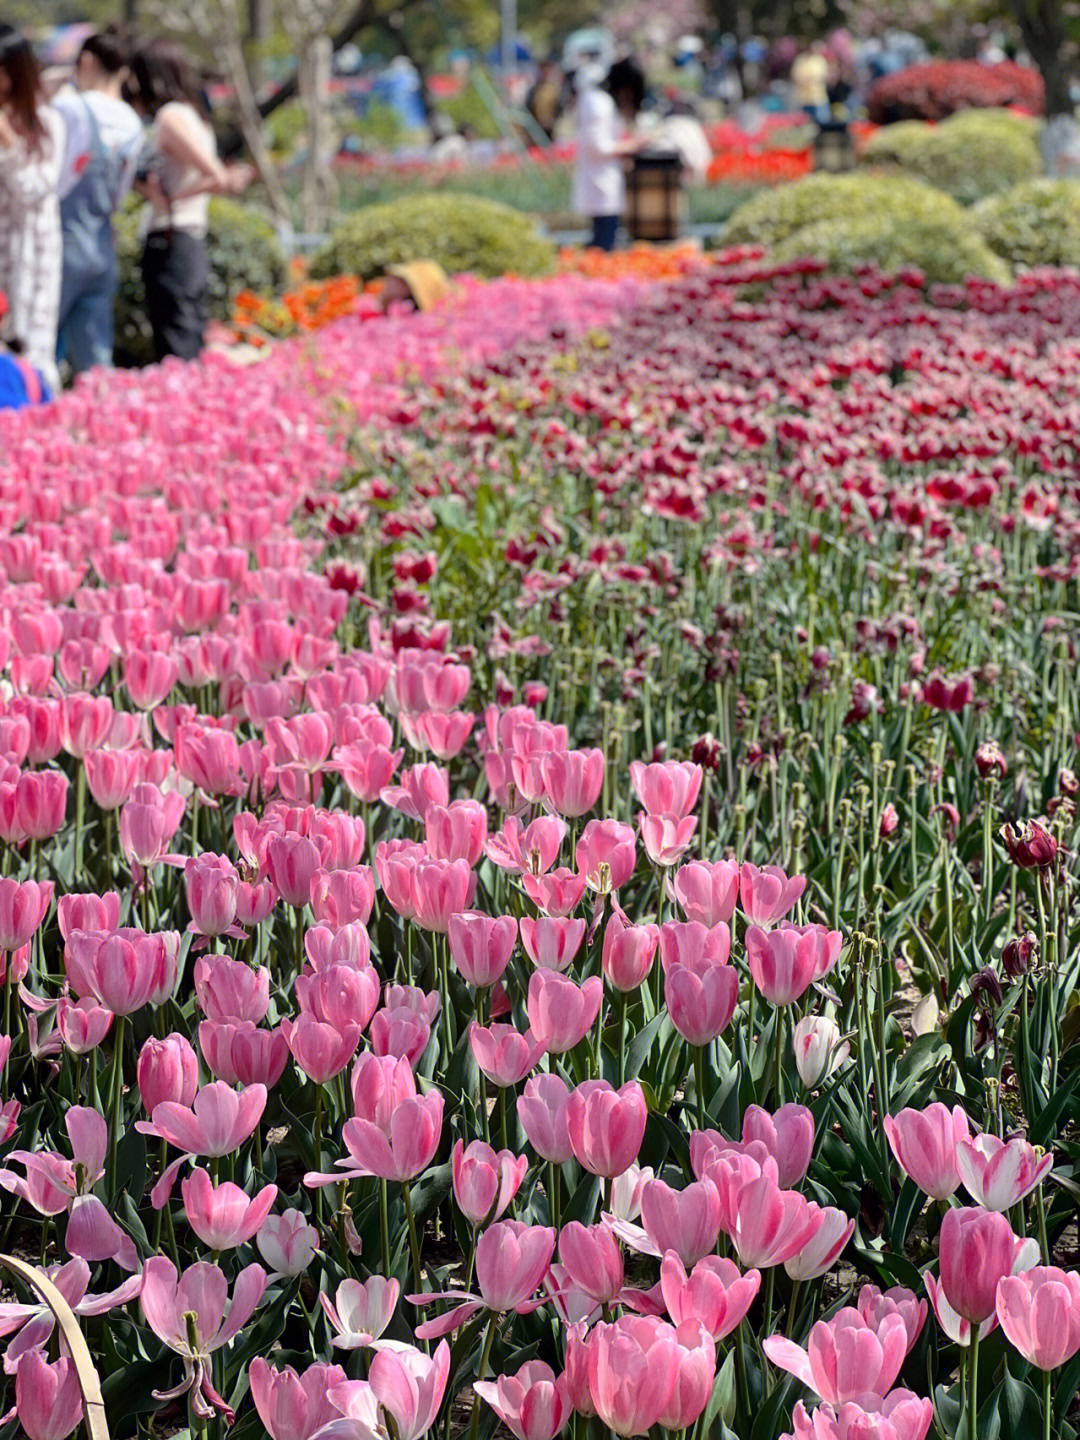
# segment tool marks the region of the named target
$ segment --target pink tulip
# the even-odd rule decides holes
[[[211,954],[199,958],[194,965],[194,983],[197,1002],[204,1015],[212,1021],[225,1022],[250,1021],[257,1024],[265,1018],[269,1005],[270,973],[266,965],[254,969],[245,962],[231,959],[223,955]]]
[[[368,1052],[362,1052],[357,1058],[351,1077],[351,1090],[355,1116],[370,1122],[388,1133],[393,1112],[404,1100],[417,1096],[416,1082],[407,1060],[391,1057],[377,1057]]]
[[[444,1342],[437,1347],[433,1357],[411,1347],[379,1351],[372,1360],[369,1372],[370,1387],[379,1403],[392,1418],[398,1440],[418,1440],[429,1431],[434,1423],[445,1394],[450,1367],[450,1347]]]
[[[74,1362],[64,1357],[50,1364],[42,1350],[30,1350],[19,1357],[15,1374],[15,1411],[22,1429],[29,1440],[64,1440],[77,1428],[83,1417],[82,1392]]]
[[[754,981],[761,994],[774,1005],[785,1006],[797,1001],[812,984],[824,977],[835,963],[843,940],[838,932],[826,932],[823,927],[786,927],[767,931],[752,925],[745,935],[747,961]]]
[[[742,1265],[764,1269],[780,1264],[801,1252],[814,1238],[825,1222],[821,1210],[811,1211],[808,1203],[798,1192],[782,1190],[771,1175],[764,1174],[741,1186],[735,1195],[731,1218],[731,1235]]]
[[[925,1324],[928,1308],[926,1300],[921,1299],[912,1291],[901,1286],[893,1287],[884,1293],[876,1286],[867,1284],[861,1287],[857,1297],[856,1308],[871,1327],[877,1329],[882,1319],[889,1314],[899,1314],[905,1324],[909,1354]]]
[[[602,953],[603,974],[617,991],[630,994],[639,987],[651,970],[659,940],[659,931],[656,925],[628,925],[616,911],[611,915],[605,931]]]
[[[739,878],[739,868],[734,862],[721,860],[713,863],[694,861],[682,866],[672,878],[672,893],[689,921],[696,921],[708,927],[730,922],[737,901]]]
[[[265,1108],[267,1093],[265,1085],[255,1083],[238,1093],[222,1082],[212,1082],[198,1090],[191,1107],[172,1101],[161,1102],[153,1108],[150,1122],[137,1122],[137,1127],[144,1133],[157,1135],[178,1149],[197,1156],[218,1157],[235,1152],[254,1132]]]
[[[372,1019],[369,1036],[372,1052],[379,1057],[388,1056],[406,1058],[412,1067],[418,1064],[429,1042],[431,1030],[429,1022],[409,1006],[391,1006],[378,1011]]]
[[[739,906],[752,926],[769,927],[784,918],[794,907],[802,895],[806,885],[805,876],[788,877],[778,866],[768,866],[760,869],[746,862],[740,867],[739,882]]]
[[[957,1160],[958,1143],[970,1139],[969,1120],[961,1106],[950,1108],[939,1102],[934,1102],[921,1111],[908,1108],[900,1111],[896,1116],[885,1116],[882,1122],[891,1150],[901,1168],[923,1192],[935,1199],[943,1200],[952,1195],[961,1183]]]
[[[51,881],[41,883],[31,880],[20,882],[8,877],[0,878],[0,950],[10,953],[21,949],[38,930],[45,918],[53,897],[53,885]]]
[[[342,1137],[349,1154],[347,1158],[338,1161],[339,1172],[329,1174],[307,1173],[304,1184],[318,1186],[369,1175],[402,1183],[416,1178],[432,1162],[441,1136],[444,1100],[441,1092],[434,1088],[425,1095],[406,1098],[397,1105],[390,1116],[389,1129],[385,1132],[369,1120],[354,1118],[343,1126]]]
[[[204,728],[196,723],[184,723],[179,726],[174,742],[177,768],[180,773],[206,795],[215,796],[237,795],[243,792],[243,782],[241,777],[239,747],[235,736],[226,730],[215,728]]]
[[[60,731],[62,748],[77,760],[81,760],[88,751],[101,747],[109,733],[113,718],[113,703],[107,696],[96,696],[85,693],[73,693],[64,697],[61,703],[60,720]]]
[[[642,1225],[657,1254],[662,1257],[669,1252],[675,1253],[683,1264],[691,1267],[700,1259],[715,1249],[720,1229],[721,1210],[720,1195],[710,1179],[696,1181],[677,1192],[661,1180],[653,1178],[643,1186],[640,1199]]]
[[[674,1327],[651,1317],[624,1316],[612,1324],[600,1324],[595,1327],[588,1341],[588,1372],[590,1397],[594,1410],[608,1429],[623,1437],[647,1434],[671,1404],[676,1387],[681,1356]]]
[[[73,930],[101,931],[112,931],[119,928],[120,897],[118,892],[112,891],[101,895],[68,893],[57,899],[57,911],[61,934],[65,942]]]
[[[555,812],[566,818],[577,818],[584,815],[596,805],[603,785],[605,762],[603,752],[598,749],[552,752],[544,755],[542,768],[544,792]]]
[[[136,785],[130,797],[120,810],[119,835],[122,849],[130,866],[148,869],[165,860],[168,846],[176,834],[185,813],[186,805],[183,795],[176,791],[164,793],[156,786],[144,783]]]
[[[689,1044],[698,1047],[708,1044],[726,1029],[732,1018],[738,1001],[739,977],[734,967],[727,964],[707,964],[697,969],[684,964],[674,964],[666,971],[664,990],[666,1006],[673,1025]]]
[[[529,1075],[545,1052],[544,1046],[535,1039],[531,1030],[522,1034],[509,1025],[499,1024],[483,1027],[472,1021],[469,1028],[470,1049],[478,1067],[492,1083],[502,1088],[513,1087]]]
[[[300,908],[308,903],[313,876],[321,866],[320,852],[312,840],[302,834],[272,835],[268,844],[267,853],[270,878],[282,898],[288,905]]]
[[[570,1280],[597,1306],[609,1304],[615,1300],[622,1290],[624,1282],[624,1270],[621,1250],[611,1230],[605,1225],[586,1226],[574,1220],[561,1228],[558,1241],[560,1261]]]
[[[315,870],[310,883],[310,903],[316,922],[337,927],[356,921],[366,925],[370,918],[374,904],[375,890],[371,869],[365,865],[353,870]]]
[[[68,776],[57,770],[23,772],[11,786],[0,786],[0,839],[16,844],[26,840],[44,841],[58,833],[64,825],[68,790]]]
[[[354,965],[345,963],[335,963],[313,974],[305,973],[297,977],[294,983],[294,995],[303,1012],[308,1012],[325,1025],[331,1026],[342,1035],[351,1028],[361,1031],[369,1024],[379,1002],[380,980],[371,964]]]
[[[220,1022],[207,1020],[200,1023],[198,1029],[199,1046],[207,1065],[216,1078],[230,1085],[250,1086],[261,1083],[268,1090],[277,1085],[287,1065],[290,1053],[281,1026],[271,1029],[260,1029],[252,1021]]]
[[[216,936],[232,932],[236,919],[238,890],[240,878],[236,869],[226,857],[204,853],[188,859],[185,868],[185,885],[188,907],[192,917],[192,927],[195,933],[207,936]]]
[[[570,1093],[566,1084],[557,1074],[545,1073],[529,1079],[517,1101],[518,1118],[529,1142],[538,1156],[551,1163],[561,1165],[571,1158],[573,1151],[568,1128],[568,1112]]]
[[[699,1322],[692,1320],[675,1327],[677,1363],[675,1384],[668,1402],[661,1412],[657,1423],[661,1429],[670,1432],[681,1432],[692,1427],[703,1413],[712,1395],[716,1372],[716,1356],[715,1345],[707,1330]]]
[[[532,1032],[548,1052],[556,1055],[565,1053],[581,1042],[597,1019],[603,997],[603,981],[597,976],[591,977],[580,987],[567,977],[555,971],[539,969],[530,976],[527,1000],[527,1011]]]
[[[1053,1154],[1042,1155],[1022,1137],[1004,1141],[988,1132],[971,1139],[960,1139],[956,1148],[956,1164],[962,1183],[977,1204],[986,1209],[1001,1212],[1008,1211],[1041,1184],[1054,1166]]]
[[[73,988],[80,995],[92,995],[101,1005],[119,1015],[133,1014],[148,1004],[160,1004],[171,995],[176,983],[178,940],[174,933],[147,934],[139,930],[125,929],[110,933],[75,931],[65,946],[65,968]]]
[[[710,927],[692,920],[687,922],[667,921],[659,927],[661,963],[666,974],[680,967],[688,968],[699,975],[712,966],[726,964],[730,956],[731,936],[729,926],[721,921]]]
[[[526,895],[547,917],[568,917],[580,902],[586,887],[586,877],[561,866],[543,875],[524,874],[522,882]]]
[[[711,1255],[699,1259],[688,1276],[685,1266],[677,1254],[671,1251],[664,1255],[661,1267],[661,1291],[664,1303],[673,1324],[678,1326],[687,1321],[701,1323],[716,1343],[733,1332],[749,1310],[760,1289],[761,1273],[753,1269],[742,1274],[732,1260]]]
[[[96,1004],[92,998],[85,998],[73,1003],[67,996],[61,996],[56,1005],[56,1027],[65,1045],[73,1054],[86,1054],[97,1048],[108,1033],[114,1018],[112,1012]]]
[[[154,1392],[158,1399],[175,1398],[190,1391],[192,1409],[203,1418],[210,1418],[217,1409],[231,1425],[236,1416],[212,1386],[209,1357],[215,1351],[228,1343],[247,1323],[262,1298],[266,1285],[266,1274],[258,1264],[249,1265],[237,1276],[230,1305],[226,1278],[218,1266],[201,1261],[189,1267],[180,1276],[172,1262],[163,1256],[152,1256],[144,1266],[140,1303],[145,1321],[162,1342],[185,1359],[185,1380],[172,1392]]]
[[[980,1340],[996,1326],[995,1300],[999,1280],[1033,1268],[1039,1261],[1038,1241],[1016,1237],[1004,1215],[972,1207],[947,1210],[939,1236],[939,1279],[927,1273],[924,1278],[932,1307],[943,1330],[956,1344],[971,1345],[974,1326]]]
[[[1050,1371],[1067,1362],[1080,1348],[1080,1275],[1054,1267],[1037,1266],[1019,1275],[1002,1277],[997,1287],[995,1313],[1007,1338],[1027,1361],[1043,1371]]]
[[[830,1017],[806,1016],[795,1025],[793,1032],[793,1045],[796,1068],[804,1088],[813,1089],[845,1064],[851,1053],[850,1043],[843,1041],[839,1027]]]
[[[178,678],[178,664],[170,655],[151,651],[134,651],[125,656],[123,665],[124,681],[130,699],[136,709],[146,711],[153,710],[167,698]]]
[[[428,807],[433,804],[446,806],[449,801],[449,779],[446,770],[441,766],[430,763],[419,763],[402,772],[400,785],[386,787],[379,794],[383,802],[401,811],[411,819],[422,823]]]
[[[670,814],[680,818],[690,815],[696,805],[703,778],[702,766],[689,762],[672,762],[647,764],[635,760],[630,766],[631,784],[646,812],[651,815]]]
[[[779,1185],[783,1189],[793,1188],[805,1177],[813,1151],[815,1138],[815,1127],[812,1112],[802,1105],[788,1103],[772,1114],[755,1105],[749,1106],[744,1114],[742,1132],[742,1142],[760,1141],[777,1163]]]
[[[907,1355],[907,1333],[903,1322],[897,1314],[884,1317],[876,1328],[871,1326],[855,1308],[844,1307],[828,1321],[819,1321],[812,1327],[806,1349],[779,1335],[765,1339],[763,1351],[777,1367],[793,1375],[826,1402],[841,1405],[870,1395],[882,1400],[891,1389]]]
[[[102,811],[115,811],[125,804],[144,777],[143,753],[135,750],[95,750],[87,752],[83,762],[88,789],[95,803]]]
[[[450,916],[447,931],[450,953],[457,969],[469,984],[479,988],[488,988],[500,979],[508,964],[517,940],[518,924],[513,916],[492,917],[478,911],[466,911]]]
[[[333,1343],[335,1347],[348,1350],[371,1347],[381,1336],[388,1326],[396,1308],[400,1291],[399,1281],[373,1274],[365,1283],[348,1277],[339,1284],[332,1303],[325,1293],[320,1292],[319,1301],[334,1331]]]
[[[528,1156],[515,1157],[510,1150],[495,1151],[482,1141],[473,1141],[467,1147],[459,1138],[453,1147],[451,1163],[452,1182],[455,1201],[459,1209],[473,1227],[499,1220],[518,1191],[528,1168]]]
[[[348,1065],[356,1051],[360,1036],[360,1028],[353,1023],[340,1033],[333,1025],[321,1022],[312,1013],[301,1013],[297,1020],[282,1020],[281,1029],[288,1047],[301,1071],[317,1085],[324,1085]]]
[[[587,929],[587,922],[583,919],[551,915],[537,918],[523,917],[519,923],[522,945],[533,964],[540,968],[564,972],[568,970],[579,951]]]
[[[412,877],[415,902],[415,920],[422,928],[435,933],[447,933],[451,916],[468,910],[475,895],[476,877],[466,860],[446,861],[431,859],[419,861],[414,868]]]
[[[855,1227],[855,1220],[847,1217],[843,1211],[832,1207],[820,1207],[823,1222],[816,1234],[798,1253],[784,1262],[784,1268],[791,1279],[799,1282],[818,1278],[826,1274],[834,1265],[852,1237]],[[811,1214],[819,1209],[812,1201]]]
[[[249,1364],[248,1377],[252,1398],[261,1421],[271,1440],[307,1440],[324,1427],[339,1418],[340,1413],[330,1400],[329,1392],[346,1380],[345,1371],[338,1365],[312,1364],[300,1375],[289,1365],[279,1371],[259,1355]]]
[[[691,845],[698,823],[696,817],[679,818],[675,816],[639,813],[638,821],[642,842],[649,860],[656,866],[667,867],[677,864],[682,858]]]
[[[572,1092],[567,1103],[567,1129],[574,1156],[585,1169],[604,1178],[612,1178],[622,1174],[636,1159],[642,1143],[648,1113],[644,1094],[638,1082],[627,1082],[617,1091],[604,1080],[585,1081]]]
[[[445,806],[430,805],[424,816],[426,848],[433,859],[452,861],[462,859],[471,867],[475,867],[483,854],[487,833],[487,811],[479,802],[472,800],[457,800]]]
[[[267,1185],[251,1200],[241,1188],[230,1182],[215,1185],[207,1171],[195,1166],[180,1187],[188,1221],[197,1237],[212,1251],[231,1249],[245,1243],[255,1235],[267,1217],[277,1194],[277,1185]]]
[[[426,1305],[442,1299],[452,1299],[464,1302],[438,1318],[416,1327],[417,1337],[423,1339],[437,1338],[464,1324],[482,1309],[499,1312],[532,1313],[544,1300],[533,1298],[549,1267],[555,1244],[554,1229],[503,1220],[491,1225],[483,1232],[476,1246],[475,1267],[479,1295],[458,1291],[428,1293],[407,1297],[416,1305]]]
[[[540,815],[524,828],[516,816],[508,817],[502,829],[489,837],[485,844],[485,854],[499,867],[521,874],[542,875],[555,865],[567,828],[564,821],[557,816]]]
[[[183,1106],[190,1106],[194,1101],[198,1086],[198,1062],[196,1054],[187,1039],[176,1032],[161,1040],[151,1037],[142,1045],[137,1064],[137,1081],[144,1110],[150,1116],[157,1105],[167,1100]]]
[[[919,1398],[909,1391],[898,1388],[882,1399],[866,1396],[841,1406],[838,1412],[830,1404],[822,1404],[809,1413],[801,1400],[796,1404],[793,1414],[793,1433],[782,1440],[925,1440],[935,1417],[932,1400]]]
[[[556,1378],[550,1367],[542,1361],[530,1361],[521,1367],[514,1376],[502,1376],[495,1382],[479,1380],[474,1383],[474,1390],[492,1409],[517,1440],[551,1440],[564,1429],[572,1411],[563,1377]]]
[[[584,878],[586,886],[600,895],[619,890],[632,877],[636,862],[634,833],[631,827],[615,820],[591,820],[585,826],[575,848],[575,861],[578,874]]]
[[[366,926],[361,921],[353,921],[334,928],[319,924],[306,930],[304,938],[305,952],[311,967],[317,974],[336,967],[346,967],[358,970],[371,968],[371,945]],[[371,978],[377,981],[377,976],[371,970]]]
[[[254,1239],[260,1254],[275,1276],[294,1277],[306,1273],[319,1245],[319,1235],[301,1210],[293,1208],[274,1216],[267,1216]]]

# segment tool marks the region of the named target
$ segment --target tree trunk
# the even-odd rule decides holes
[[[288,204],[274,163],[264,139],[262,119],[251,84],[242,46],[238,36],[225,38],[224,47],[225,63],[236,94],[240,126],[240,141],[246,145],[265,188],[271,208],[280,220],[288,217]],[[227,141],[222,141],[222,152],[228,154]]]
[[[1048,120],[1057,116],[1074,114],[1069,91],[1069,71],[1066,59],[1066,40],[1061,0],[1012,0],[1024,44],[1041,74],[1044,82],[1046,115]]]
[[[321,233],[326,227],[332,205],[334,185],[332,172],[333,144],[332,124],[329,109],[329,85],[332,55],[331,39],[327,36],[313,36],[304,41],[300,51],[300,88],[307,119],[308,151],[304,166],[303,183],[304,228],[311,234]]]

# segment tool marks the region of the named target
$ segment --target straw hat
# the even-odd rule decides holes
[[[419,311],[425,311],[432,308],[447,296],[450,290],[450,281],[440,265],[431,260],[418,260],[388,267],[387,274],[401,280]]]

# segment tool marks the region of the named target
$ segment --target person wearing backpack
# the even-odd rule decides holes
[[[66,122],[68,137],[64,179],[61,185],[61,213],[63,240],[63,270],[57,356],[75,373],[112,362],[114,325],[113,316],[117,278],[112,218],[134,181],[143,141],[143,127],[136,112],[120,95],[131,59],[126,38],[120,26],[110,26],[90,36],[81,47],[74,73],[74,83],[57,94],[54,103]]]

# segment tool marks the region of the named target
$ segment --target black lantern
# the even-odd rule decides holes
[[[854,143],[847,120],[830,120],[819,122],[813,145],[814,169],[819,172],[838,173],[851,170],[855,163]]]
[[[679,153],[672,151],[642,151],[635,155],[627,180],[627,199],[626,224],[631,239],[636,241],[669,242],[678,239],[685,217],[686,199],[682,181],[683,163]]]

